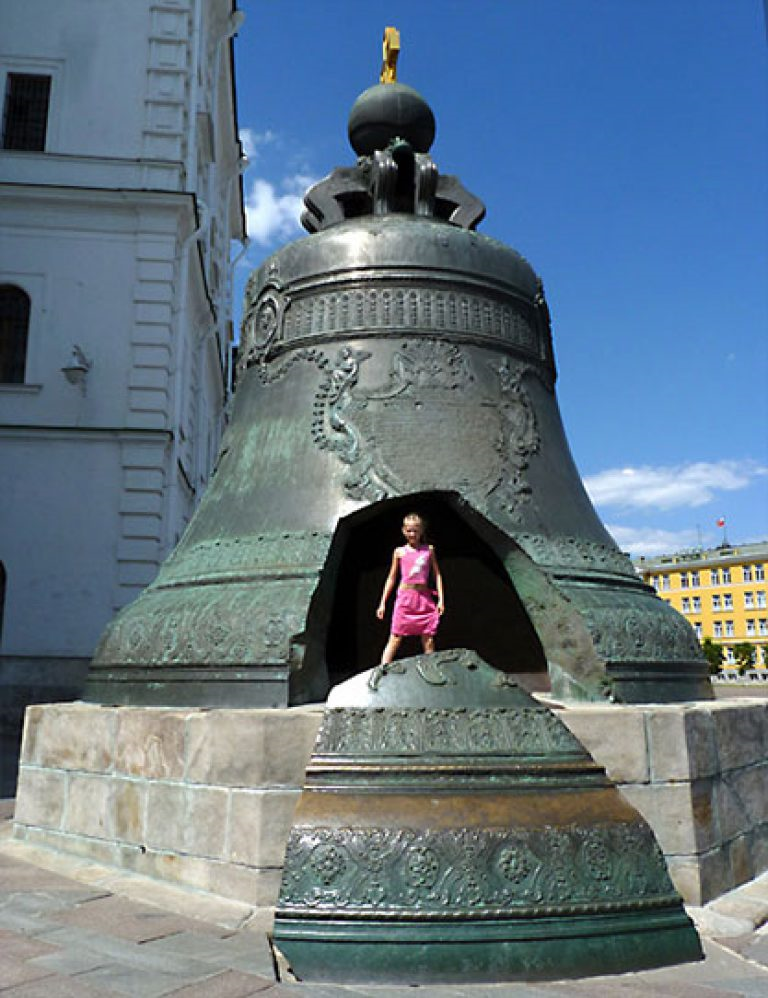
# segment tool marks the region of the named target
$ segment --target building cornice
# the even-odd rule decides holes
[[[0,424],[0,439],[22,438],[27,440],[32,436],[54,439],[98,439],[111,438],[123,442],[133,440],[145,442],[153,438],[159,442],[165,443],[174,440],[174,435],[172,429],[141,428],[118,426],[77,426],[30,424],[6,424]]]
[[[731,545],[723,548],[707,549],[700,552],[689,552],[659,556],[652,558],[640,558],[632,560],[636,570],[641,573],[665,572],[695,570],[708,567],[710,565],[720,565],[739,564],[745,561],[760,558],[768,559],[768,541]]]
[[[96,188],[126,188],[182,191],[184,168],[182,162],[147,158],[131,159],[130,158],[16,150],[0,150],[0,182]]]
[[[111,207],[120,206],[139,207],[149,205],[159,208],[166,208],[174,211],[194,209],[195,196],[192,192],[148,190],[137,188],[122,188],[108,189],[97,187],[66,185],[0,182],[0,199],[17,202],[21,200],[48,203],[52,202],[93,206],[98,205]]]

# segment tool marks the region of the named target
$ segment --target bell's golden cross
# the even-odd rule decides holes
[[[380,83],[392,83],[396,82],[396,65],[400,50],[400,35],[398,30],[394,27],[386,27],[383,38],[383,57],[382,68],[380,78]]]

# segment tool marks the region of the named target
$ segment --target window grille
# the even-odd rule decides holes
[[[24,384],[30,308],[30,299],[22,289],[12,285],[0,285],[0,383]]]
[[[44,151],[47,125],[51,80],[50,76],[8,73],[3,120],[3,149]]]

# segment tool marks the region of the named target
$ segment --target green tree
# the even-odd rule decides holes
[[[740,676],[755,663],[756,654],[756,650],[754,645],[748,642],[741,642],[736,644],[733,648],[734,656],[738,669]]]
[[[702,642],[702,650],[709,663],[709,669],[710,675],[716,675],[720,670],[723,662],[724,656],[722,647],[714,642],[711,637],[705,637]]]

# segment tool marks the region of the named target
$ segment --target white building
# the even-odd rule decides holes
[[[4,0],[0,6],[0,99],[4,100],[0,160],[0,706],[75,694],[100,633],[113,614],[149,583],[190,517],[206,483],[222,432],[231,337],[231,240],[245,240],[241,171],[244,163],[237,135],[232,38],[242,17],[231,0]]]

